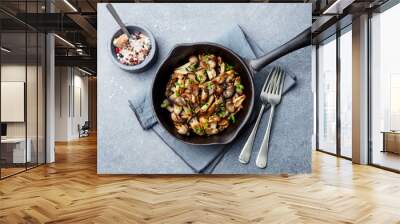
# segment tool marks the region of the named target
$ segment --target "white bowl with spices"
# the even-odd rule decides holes
[[[126,27],[131,35],[130,37],[127,37],[120,28],[115,32],[110,41],[109,46],[112,59],[116,64],[116,65],[125,70],[135,72],[140,72],[144,71],[150,67],[155,61],[157,51],[157,47],[156,42],[154,37],[148,29],[142,26],[134,25],[127,25]]]

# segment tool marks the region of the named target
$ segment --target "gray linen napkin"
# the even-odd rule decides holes
[[[143,129],[147,130],[151,128],[192,170],[197,173],[211,173],[223,156],[225,151],[229,149],[231,144],[234,144],[237,140],[233,141],[230,145],[198,146],[190,145],[178,141],[159,125],[153,113],[151,102],[151,98],[147,95],[135,98],[129,101],[129,106],[134,112]],[[215,42],[223,45],[231,49],[244,58],[252,58],[263,54],[263,50],[243,32],[239,26],[234,26],[230,31],[226,33],[217,40]],[[284,90],[285,94],[291,87],[295,86],[295,77],[290,74],[285,79]],[[266,74],[265,77],[261,77],[262,82],[255,84],[256,92],[255,90],[256,96],[258,96],[264,80],[265,80]],[[257,113],[253,113],[250,123],[252,124]],[[239,135],[238,138],[247,138],[247,136]]]

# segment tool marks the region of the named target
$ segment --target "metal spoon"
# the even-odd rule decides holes
[[[121,19],[117,13],[115,9],[112,5],[113,4],[108,3],[106,6],[111,15],[113,16],[115,20],[121,28],[124,34],[126,34],[131,40],[131,35],[127,29],[125,25],[122,21]]]

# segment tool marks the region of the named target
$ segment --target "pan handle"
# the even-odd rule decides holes
[[[307,28],[307,29],[286,43],[275,49],[263,56],[249,61],[249,65],[253,70],[258,71],[270,63],[283,56],[291,52],[307,46],[311,45],[311,28]]]

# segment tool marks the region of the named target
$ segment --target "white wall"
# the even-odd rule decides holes
[[[55,141],[67,141],[79,138],[78,125],[83,125],[88,119],[88,77],[86,76],[76,68],[68,67],[56,67],[55,110]]]
[[[24,82],[26,85],[26,107],[21,108],[23,113],[26,113],[27,117],[26,121],[20,122],[7,122],[7,137],[12,138],[24,138],[26,134],[28,139],[30,139],[32,155],[32,161],[36,163],[36,157],[39,158],[39,163],[44,163],[45,137],[44,139],[45,132],[44,127],[45,123],[44,118],[44,79],[43,81],[44,76],[41,66],[20,64],[15,63],[13,64],[3,64],[1,67],[1,82]],[[10,108],[1,108],[2,111],[7,110]],[[37,151],[40,155],[37,157]],[[7,97],[6,95],[1,97]]]

